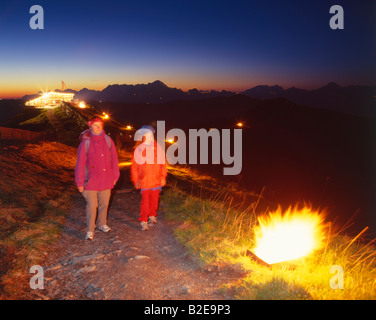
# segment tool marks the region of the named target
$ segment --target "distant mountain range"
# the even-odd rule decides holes
[[[75,93],[75,98],[80,100],[125,103],[141,103],[160,104],[168,101],[181,100],[196,100],[219,97],[228,97],[236,94],[240,94],[259,99],[268,99],[283,98],[288,100],[297,104],[331,110],[361,116],[374,116],[376,113],[376,86],[352,86],[342,87],[337,84],[332,82],[320,88],[312,90],[301,89],[293,87],[288,89],[284,89],[277,85],[272,86],[264,85],[256,86],[243,92],[219,91],[214,90],[208,91],[204,91],[196,89],[191,89],[187,91],[169,87],[159,80],[152,82],[153,83],[132,85],[122,84],[116,84],[110,85],[101,91],[84,88],[79,91],[68,89],[63,92]],[[22,98],[25,100],[30,100],[40,95],[35,95],[27,95]],[[57,89],[56,92],[62,92]]]

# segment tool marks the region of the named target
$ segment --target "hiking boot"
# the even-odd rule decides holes
[[[110,227],[107,226],[107,225],[103,225],[99,227],[99,231],[100,229],[102,232],[106,232],[105,233],[110,231],[111,230]]]
[[[87,232],[85,240],[93,240],[94,234],[93,232]]]
[[[141,230],[144,231],[148,230],[148,223],[143,221],[142,223],[141,221]]]
[[[150,225],[156,224],[157,222],[157,217],[155,216],[150,216],[149,219],[149,221],[148,221]]]

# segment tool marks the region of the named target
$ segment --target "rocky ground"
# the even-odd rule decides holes
[[[30,299],[87,299],[156,300],[203,300],[234,299],[230,294],[221,289],[222,284],[236,280],[241,276],[241,272],[233,268],[225,267],[202,266],[175,238],[173,231],[178,223],[165,220],[163,213],[163,203],[161,204],[158,217],[158,223],[147,231],[141,231],[140,225],[138,221],[140,197],[140,192],[128,186],[114,191],[111,201],[108,217],[108,224],[112,230],[107,233],[96,231],[93,241],[85,241],[86,224],[85,213],[85,200],[78,192],[73,198],[72,205],[60,240],[45,253],[48,257],[43,267],[45,280],[43,289],[30,290]]]

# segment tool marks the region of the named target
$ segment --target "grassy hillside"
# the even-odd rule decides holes
[[[52,125],[49,121],[47,115],[47,111],[44,109],[39,109],[32,107],[24,107],[23,111],[14,115],[1,125],[7,127],[33,131],[44,131],[48,132],[48,131],[53,129]]]
[[[164,193],[162,199],[165,204],[164,213],[169,219],[180,222],[174,233],[177,237],[198,260],[212,272],[220,273],[228,268],[241,270],[242,276],[235,276],[221,289],[230,291],[237,299],[286,300],[341,300],[376,299],[376,263],[375,258],[376,248],[373,242],[365,239],[361,235],[354,237],[348,237],[344,231],[333,231],[337,228],[327,221],[325,228],[325,246],[321,249],[313,252],[306,257],[292,263],[282,263],[269,267],[259,263],[249,257],[246,252],[254,248],[255,234],[254,232],[258,217],[268,212],[265,205],[266,200],[261,195],[250,197],[244,193],[244,199],[248,199],[248,204],[241,206],[233,201],[233,190],[227,188],[223,185],[220,191],[210,197],[197,196],[177,188],[171,188]],[[343,277],[343,288],[334,288],[338,282],[335,271],[338,266],[344,270]],[[194,173],[190,171],[190,176],[195,180]]]
[[[214,175],[218,178],[240,183],[249,190],[258,192],[265,186],[265,195],[271,200],[286,205],[301,201],[309,202],[322,207],[328,207],[332,218],[345,222],[357,212],[353,233],[360,232],[363,224],[370,225],[370,231],[376,236],[376,220],[372,218],[376,208],[374,197],[376,192],[375,147],[376,127],[375,118],[360,117],[313,107],[298,105],[284,99],[262,100],[241,95],[191,101],[173,101],[161,104],[133,104],[105,103],[115,116],[138,126],[164,119],[166,126],[166,132],[174,127],[184,129],[188,138],[188,128],[200,128],[235,129],[237,121],[243,122],[242,171],[240,175],[223,177],[221,165],[198,165],[192,166],[207,174]]]
[[[246,191],[246,189],[187,167],[173,166],[169,168],[168,185],[163,194],[164,214],[167,218],[178,222],[175,232],[176,236],[201,263],[216,272],[228,268],[241,270],[222,288],[232,292],[239,299],[376,299],[375,245],[361,236],[348,236],[327,222],[324,247],[303,259],[292,269],[287,266],[268,268],[251,260],[245,253],[254,246],[254,231],[258,217],[275,208],[278,203],[261,188],[254,192]],[[71,194],[76,191],[74,183],[74,168],[78,135],[82,129],[62,108],[56,108],[54,114],[64,128],[64,141],[43,141],[36,143],[2,142],[0,146],[0,177],[0,204],[1,208],[0,225],[0,299],[11,295],[11,290],[22,290],[22,286],[28,285],[30,266],[40,263],[47,258],[50,244],[58,239],[70,202]],[[50,131],[51,125],[44,110],[29,109],[11,120],[16,127],[33,125]],[[123,124],[112,119],[104,125],[121,150],[130,151],[133,144],[132,138],[124,136]],[[330,282],[332,278],[331,267],[338,265],[344,268],[344,289],[331,289]],[[100,111],[94,109],[79,111],[86,120]]]
[[[0,177],[0,204],[1,208],[0,223],[0,258],[2,262],[0,266],[0,298],[11,294],[10,290],[18,290],[19,286],[14,284],[19,283],[21,287],[28,283],[25,279],[29,273],[28,267],[38,264],[45,258],[48,251],[49,244],[54,242],[59,237],[60,231],[64,223],[66,211],[69,206],[71,193],[75,191],[74,180],[74,169],[76,153],[76,149],[59,143],[47,142],[42,142],[34,144],[1,144],[0,151]]]
[[[3,125],[7,120],[15,115],[20,113],[24,110],[25,106],[25,102],[23,100],[7,99],[0,99],[0,126],[4,126]]]

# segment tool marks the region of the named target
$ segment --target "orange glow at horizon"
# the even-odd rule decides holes
[[[238,93],[246,90],[261,84],[267,84],[272,85],[276,84],[265,78],[259,78],[256,80],[248,76],[235,76],[237,75],[228,76],[225,74],[217,74],[209,76],[197,74],[185,75],[183,76],[177,73],[169,73],[156,75],[147,73],[140,71],[140,72],[126,78],[121,75],[99,74],[100,80],[90,80],[81,78],[77,75],[71,75],[72,79],[67,79],[65,88],[79,91],[84,88],[101,91],[110,85],[117,84],[121,85],[124,84],[132,85],[152,83],[156,80],[160,80],[171,88],[176,88],[186,92],[191,89],[206,91],[214,90],[219,91],[223,90]],[[14,98],[19,99],[26,95],[32,95],[37,94],[42,91],[52,91],[57,89],[61,89],[61,80],[55,80],[51,78],[47,80],[34,79],[31,84],[29,80],[16,77],[11,77],[6,79],[0,80],[0,98],[7,99]],[[298,88],[305,89],[314,89],[313,85],[307,86],[302,83]],[[284,86],[280,84],[282,87],[289,88],[288,84]]]
[[[29,95],[34,94],[34,93],[17,90],[8,90],[6,91],[2,89],[0,91],[0,99],[19,99],[23,97],[25,95]],[[36,91],[35,94],[37,93]]]

